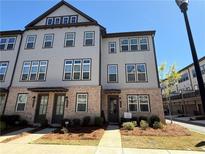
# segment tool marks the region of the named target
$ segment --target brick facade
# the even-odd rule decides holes
[[[69,97],[68,98],[68,106],[65,106],[64,111],[64,118],[72,119],[77,118],[81,118],[81,119],[86,116],[92,116],[90,117],[100,116],[101,88],[100,86],[74,86],[70,87],[66,87],[70,90],[64,94]],[[8,101],[6,106],[5,113],[7,115],[11,115],[16,114],[14,115],[19,115],[24,119],[25,119],[31,124],[35,123],[34,122],[38,94],[42,94],[44,93],[34,92],[28,91],[27,88],[23,88],[13,87],[10,90],[9,96],[8,97]],[[77,112],[75,111],[76,105],[76,94],[79,93],[87,93],[88,95],[88,111],[86,112]],[[27,93],[28,95],[28,99],[25,108],[23,112],[16,112],[16,107],[17,97],[19,93]],[[51,124],[53,111],[54,99],[55,93],[53,92],[48,92],[50,93],[43,92],[50,95],[49,96],[46,115],[46,119],[48,120],[49,124]],[[33,96],[35,96],[36,97],[35,102],[33,102]]]
[[[119,97],[119,121],[121,117],[123,117],[124,112],[127,112],[128,110],[128,104],[127,95],[132,94],[148,94],[150,99],[150,112],[141,112],[133,113],[132,115],[133,117],[146,116],[157,115],[162,119],[160,120],[164,121],[164,117],[163,106],[162,101],[161,92],[159,88],[152,88],[154,89],[148,88],[145,88],[141,89],[121,89],[121,93],[119,94],[109,93],[111,94],[103,93],[102,96],[102,110],[104,111],[106,120],[108,119],[108,96],[111,95],[118,95]]]

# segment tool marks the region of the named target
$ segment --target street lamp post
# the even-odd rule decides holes
[[[190,27],[187,13],[188,5],[189,0],[176,0],[177,5],[178,5],[181,10],[181,11],[184,15],[185,22],[188,35],[191,51],[193,59],[195,69],[196,73],[197,81],[198,81],[199,89],[201,97],[202,104],[204,112],[205,114],[205,89],[202,76],[199,63],[195,47],[194,42],[192,35],[191,29]]]

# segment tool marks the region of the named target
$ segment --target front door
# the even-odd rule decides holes
[[[61,123],[63,119],[64,112],[65,100],[65,95],[63,94],[56,94],[54,100],[54,105],[53,112],[52,123],[58,124],[62,124]]]
[[[38,97],[36,111],[35,118],[34,122],[35,120],[35,123],[39,123],[43,122],[46,118],[47,107],[48,103],[48,94],[40,94]]]
[[[108,96],[108,120],[109,122],[113,122],[115,123],[119,121],[119,107],[118,96]]]

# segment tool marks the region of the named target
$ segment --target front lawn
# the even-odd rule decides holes
[[[142,128],[135,127],[134,130],[130,130],[130,131],[122,129],[121,130],[122,146],[125,148],[129,148],[160,149],[181,150],[190,150],[201,151],[205,151],[205,135],[194,132],[191,132],[187,129],[178,125],[174,124],[170,125],[164,125],[163,129],[158,129],[148,128],[145,130],[140,129]]]
[[[61,129],[56,130],[55,132],[45,135],[39,139],[36,140],[31,143],[38,144],[57,144],[68,145],[66,144],[73,145],[90,145],[97,146],[101,138],[104,133],[104,129],[103,128],[91,127],[81,127],[79,128],[70,128],[68,129],[68,133],[62,134],[60,130]]]

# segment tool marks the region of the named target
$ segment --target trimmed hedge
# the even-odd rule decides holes
[[[133,130],[135,126],[133,122],[124,122],[122,125],[123,128],[127,130]]]
[[[160,122],[160,118],[156,115],[152,115],[149,119],[149,126],[152,127],[153,127],[154,122]]]

